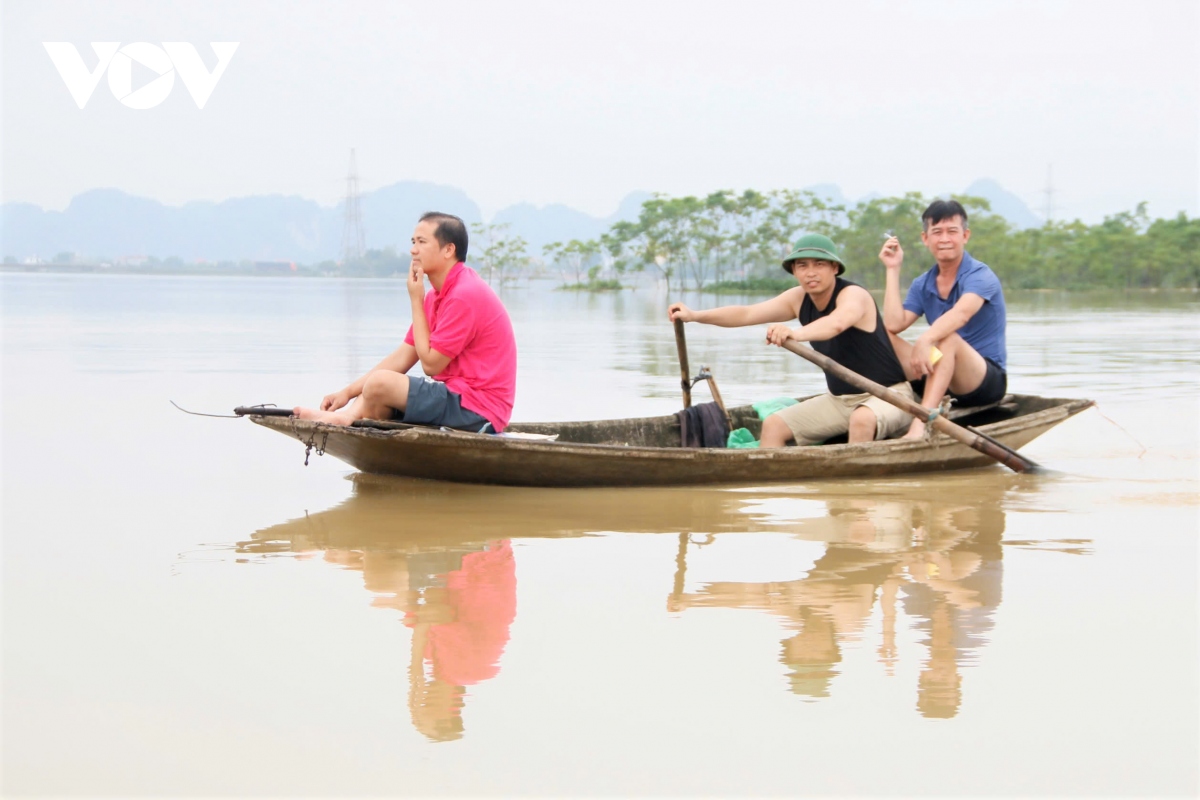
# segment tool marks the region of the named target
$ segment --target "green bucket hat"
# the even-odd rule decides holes
[[[800,258],[811,258],[831,261],[838,265],[837,275],[843,274],[845,267],[831,239],[821,234],[807,234],[796,241],[793,250],[781,264],[784,271],[792,274],[791,263]]]

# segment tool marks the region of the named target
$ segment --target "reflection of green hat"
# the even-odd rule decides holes
[[[807,234],[796,241],[793,252],[788,255],[781,264],[785,272],[792,273],[792,262],[800,258],[811,258],[831,261],[838,265],[837,275],[841,275],[845,269],[844,265],[831,239],[821,234]]]

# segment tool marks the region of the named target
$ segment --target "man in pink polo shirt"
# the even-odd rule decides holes
[[[500,432],[508,425],[515,396],[516,346],[510,319],[499,298],[475,271],[464,264],[468,243],[467,228],[459,217],[431,211],[422,216],[412,236],[412,261],[407,283],[413,321],[403,344],[364,376],[322,400],[319,410],[297,407],[293,412],[300,418],[345,425],[362,418],[387,420],[481,432]],[[404,374],[419,362],[426,377],[414,377]],[[433,291],[427,293],[423,279],[428,276]]]

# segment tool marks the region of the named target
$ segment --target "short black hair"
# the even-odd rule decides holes
[[[468,233],[466,225],[461,218],[447,213],[430,211],[420,217],[420,222],[432,222],[434,226],[434,236],[440,245],[453,244],[456,250],[456,257],[458,261],[465,261],[468,249]]]
[[[964,229],[969,229],[968,215],[963,206],[956,200],[944,200],[938,199],[929,205],[922,215],[923,228],[927,231],[931,225],[936,224],[956,216],[961,217]]]

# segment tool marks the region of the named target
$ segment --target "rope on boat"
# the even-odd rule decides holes
[[[943,397],[939,406],[931,411],[926,421],[926,426],[923,433],[923,439],[934,447],[939,447],[942,443],[936,435],[936,431],[933,425],[934,420],[940,416],[946,416],[949,420],[949,415],[954,399],[947,394]]]
[[[1098,403],[1093,403],[1093,407],[1102,418],[1117,428],[1132,440],[1135,444],[1142,449],[1138,456],[1139,461],[1148,451],[1148,448],[1119,424],[1101,412],[1100,412]]]
[[[177,404],[173,400],[169,400],[170,403],[179,410],[191,415],[219,418],[240,418],[239,415],[213,414],[208,413],[196,412],[185,409]]]
[[[244,415],[268,409],[276,409],[278,408],[274,403],[258,404],[247,407],[241,407],[235,409],[235,414],[230,415],[226,414],[215,414],[191,411],[180,406],[172,400],[168,400],[172,405],[182,412],[192,415],[202,416],[216,418],[231,418],[235,419],[242,418]],[[284,415],[280,412],[279,416]],[[243,413],[236,413],[239,411]]]
[[[315,450],[318,456],[324,455],[329,435],[328,431],[322,431],[321,442],[318,446],[316,442],[316,428],[310,432],[306,441],[296,426],[296,417],[289,415],[289,421],[294,435],[301,443],[306,444],[304,465],[308,466],[311,453]],[[242,418],[244,414],[235,414],[231,415],[196,412],[184,409],[172,400],[168,401],[179,410],[191,415],[218,418],[225,418],[238,419]],[[258,409],[277,408],[276,404],[256,404],[256,405],[238,409],[245,411],[251,411]]]
[[[320,445],[316,445],[316,429],[311,430],[307,442],[302,436],[297,428],[295,417],[290,417],[289,420],[294,436],[302,443],[306,444],[304,466],[308,467],[310,455],[315,449],[317,456],[323,456],[325,451],[329,434],[327,430],[322,432],[322,441]]]

